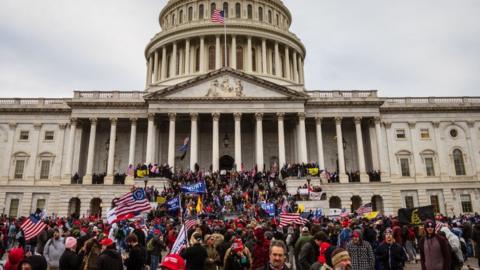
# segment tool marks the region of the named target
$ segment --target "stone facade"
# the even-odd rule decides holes
[[[274,164],[315,161],[323,169],[340,172],[340,183],[322,183],[316,178],[309,180],[322,185],[327,197],[325,201],[307,203],[309,208],[350,208],[352,204],[372,202],[375,208],[392,215],[398,208],[434,204],[444,215],[480,211],[480,97],[431,97],[425,98],[379,97],[376,91],[309,91],[304,88],[303,67],[305,48],[298,38],[288,30],[291,20],[290,12],[279,0],[259,1],[221,1],[229,4],[227,47],[231,48],[224,67],[222,25],[210,22],[211,1],[197,1],[171,0],[161,13],[159,20],[163,30],[154,36],[145,50],[147,66],[146,88],[142,91],[75,91],[73,98],[53,99],[32,98],[28,99],[0,98],[0,211],[13,215],[27,215],[37,207],[44,207],[50,212],[66,215],[75,212],[82,214],[105,212],[113,198],[127,191],[135,179],[127,178],[122,185],[115,180],[115,174],[124,173],[130,163],[167,163],[176,168],[189,169],[197,163],[201,169],[247,168],[269,168]],[[186,157],[180,160],[178,150],[187,136],[191,139]],[[290,190],[294,193],[307,179],[286,179]],[[382,172],[381,182],[372,182],[366,173],[375,170]],[[360,182],[349,182],[346,172],[360,172]],[[103,184],[94,183],[94,174],[106,173]],[[148,183],[161,187],[166,183],[161,179],[150,179]],[[81,180],[71,180],[76,173]],[[142,185],[144,180],[138,180],[135,184]]]

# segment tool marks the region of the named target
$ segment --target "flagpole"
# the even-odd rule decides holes
[[[182,198],[182,194],[180,191],[179,196],[180,214],[180,221],[184,230],[186,244],[187,248],[189,246],[188,235],[187,229],[185,225],[183,214]]]
[[[227,22],[226,17],[224,12],[224,44],[225,42],[224,47],[225,47],[224,50],[224,55],[225,59],[224,63],[224,67],[227,67],[227,33],[226,26]]]

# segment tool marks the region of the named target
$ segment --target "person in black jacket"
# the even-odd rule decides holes
[[[132,233],[128,236],[127,237],[126,242],[130,249],[128,256],[124,256],[124,265],[126,266],[127,270],[143,270],[145,265],[146,265],[146,252],[145,248],[138,243],[138,239],[136,235]]]
[[[191,270],[205,270],[205,262],[208,255],[206,249],[202,245],[202,235],[197,232],[192,235],[190,242],[190,246],[188,248],[184,249],[181,255],[186,261],[186,269]]]
[[[379,269],[384,270],[403,270],[405,263],[407,259],[405,252],[402,247],[394,241],[393,235],[393,231],[389,228],[384,231],[384,241],[376,248],[375,253],[376,257],[379,263]]]
[[[114,242],[109,238],[104,238],[100,243],[102,246],[102,251],[96,262],[97,270],[123,270],[123,264],[121,255],[117,252]]]
[[[321,234],[325,234],[322,232],[317,232],[311,240],[303,245],[299,253],[298,257],[299,263],[298,263],[300,270],[309,270],[311,265],[317,262],[318,256],[319,258],[320,253],[319,249],[322,242],[322,239],[326,239],[326,236],[325,236]]]
[[[65,242],[65,250],[61,256],[59,262],[59,270],[80,270],[82,262],[82,258],[75,252],[77,243],[77,240],[73,237],[67,237],[66,241]]]

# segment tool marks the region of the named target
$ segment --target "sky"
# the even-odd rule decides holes
[[[299,37],[307,48],[305,71],[306,89],[311,90],[378,90],[380,96],[480,96],[480,0],[470,0],[283,0],[293,15],[291,31]],[[73,97],[73,90],[144,90],[146,75],[144,49],[151,37],[161,30],[157,18],[167,0],[0,0],[0,97]]]

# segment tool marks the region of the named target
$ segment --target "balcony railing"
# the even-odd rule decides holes
[[[95,100],[143,100],[143,96],[146,93],[142,91],[74,91],[74,100],[82,99]]]
[[[373,99],[377,98],[377,91],[375,90],[357,90],[345,91],[336,90],[332,91],[307,91],[306,93],[315,99],[356,99],[354,98],[365,99],[369,98]]]
[[[433,104],[437,104],[441,105],[448,104],[480,104],[480,97],[394,97],[390,98],[380,98],[384,101],[386,105],[416,105],[420,104],[424,105]]]
[[[30,106],[33,105],[67,105],[67,101],[71,100],[67,98],[0,98],[0,105],[13,105],[11,106],[26,105]]]

